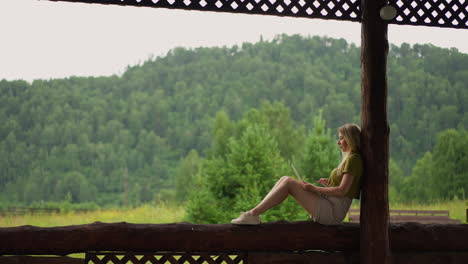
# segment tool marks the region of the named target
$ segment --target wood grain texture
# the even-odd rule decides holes
[[[388,25],[379,17],[379,9],[386,4],[386,0],[361,0],[361,84],[362,100],[361,111],[362,133],[362,153],[364,161],[365,171],[362,182],[361,213],[360,221],[362,226],[361,233],[361,255],[360,261],[364,264],[386,264],[390,262],[390,250],[388,229],[389,225],[388,184],[389,142],[389,127],[387,117],[387,74],[386,74],[388,47],[387,31]]]
[[[279,221],[255,226],[239,226],[228,224],[207,225],[186,223],[160,224],[98,223],[83,225],[45,228],[29,226],[6,228],[0,228],[0,254],[55,254],[62,255],[90,251],[137,251],[141,252],[150,251],[250,251],[260,250],[273,251],[317,249],[327,250],[349,250],[356,249],[359,244],[359,230],[355,224],[347,224],[335,226],[326,226],[314,223],[310,221],[296,222]]]
[[[34,256],[0,256],[0,263],[3,264],[83,264],[85,259],[66,257],[54,257]]]
[[[96,223],[83,225],[47,228],[28,226],[0,228],[0,254],[7,255],[63,255],[93,251],[111,251],[154,252],[161,251],[184,252],[275,252],[316,250],[331,251],[359,251],[360,224],[345,224],[333,226],[325,226],[308,221],[296,222],[279,221],[255,226],[238,226],[229,224],[203,225],[185,223],[163,224]],[[391,225],[390,238],[393,252],[422,251],[468,251],[468,224],[456,225],[404,223]]]

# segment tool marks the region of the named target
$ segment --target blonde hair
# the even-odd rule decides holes
[[[342,160],[338,167],[340,171],[342,170],[345,162],[350,152],[360,152],[360,147],[361,129],[359,126],[353,123],[348,123],[338,128],[338,132],[343,136],[351,151],[347,152],[342,152]]]

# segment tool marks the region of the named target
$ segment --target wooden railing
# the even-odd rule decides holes
[[[419,223],[428,224],[434,223],[443,224],[460,224],[462,220],[454,219],[450,219],[449,211],[441,210],[389,210],[389,218],[391,223],[415,222]],[[348,216],[349,222],[356,223],[360,222],[360,209],[349,209]]]
[[[59,213],[63,212],[63,210],[59,208],[44,208],[22,207],[13,207],[11,208],[6,208],[0,209],[0,216],[24,215],[27,214],[48,214]],[[77,212],[89,212],[94,210],[92,209],[71,209],[72,211]]]
[[[320,225],[309,221],[297,222],[278,221],[254,226],[237,226],[229,224],[203,225],[186,223],[164,224],[96,223],[85,225],[46,228],[29,226],[0,228],[0,255],[16,255],[0,257],[0,263],[87,263],[91,264],[112,263],[140,264],[159,263],[260,263],[359,263],[359,245],[360,225],[349,223],[333,226]],[[468,263],[468,225],[441,224],[427,225],[415,223],[391,224],[390,233],[390,242],[394,263],[431,263],[437,259],[450,261],[436,263]],[[86,259],[67,258],[63,256],[74,253],[86,253]],[[52,261],[50,257],[30,257],[26,255],[54,255],[61,256]]]
[[[0,209],[0,216],[18,215],[33,214],[45,214],[60,213],[60,209],[58,208],[38,208],[20,207],[17,207],[13,208],[8,208]]]

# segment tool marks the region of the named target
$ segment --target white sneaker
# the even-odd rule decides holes
[[[240,216],[237,218],[232,220],[231,222],[232,224],[241,225],[257,225],[261,223],[260,215],[259,217],[257,214],[257,216],[250,214],[252,213],[246,212],[241,212]]]

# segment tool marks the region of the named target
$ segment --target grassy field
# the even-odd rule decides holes
[[[13,216],[0,216],[0,227],[10,227],[26,225],[45,227],[75,225],[92,223],[97,221],[104,222],[152,223],[173,223],[183,221],[185,211],[183,206],[168,205],[164,203],[153,205],[146,205],[132,209],[116,209],[100,210],[84,213],[77,213],[73,212],[58,214],[48,214]],[[466,208],[468,208],[468,203],[462,200],[456,200],[454,201],[441,202],[430,204],[390,204],[390,209],[423,210],[449,210],[451,218],[460,220],[466,224]],[[80,258],[84,258],[84,253],[70,254],[69,257]],[[359,204],[353,204],[351,208],[359,208]]]
[[[103,222],[117,222],[140,223],[173,223],[183,221],[185,211],[183,206],[176,206],[163,203],[152,205],[145,205],[137,208],[129,209],[114,209],[100,210],[83,213],[69,212],[70,213],[52,214],[24,215],[18,216],[0,216],[0,227],[9,227],[27,225],[46,227],[74,225],[87,224],[98,221]],[[441,202],[430,204],[396,204],[394,203],[390,204],[390,209],[423,210],[449,210],[451,218],[460,220],[466,224],[466,210],[468,206],[467,202],[460,200],[451,201]],[[351,208],[358,208],[360,204],[353,204]]]
[[[54,214],[45,214],[13,216],[0,216],[0,227],[9,227],[27,225],[46,227],[76,225],[92,223],[97,221],[104,222],[117,222],[140,223],[172,223],[182,221],[184,214],[184,208],[181,206],[170,205],[163,203],[155,205],[145,205],[137,208],[129,209],[114,209],[100,210],[83,213],[78,213],[74,212]]]

